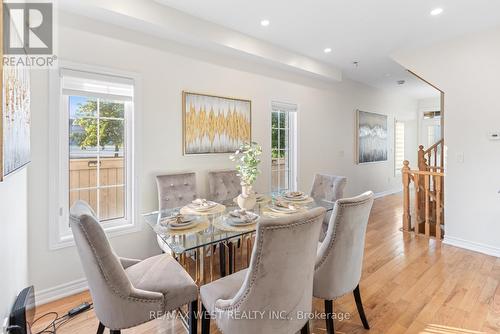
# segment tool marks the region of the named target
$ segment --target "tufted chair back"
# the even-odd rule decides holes
[[[222,171],[212,171],[208,173],[209,191],[209,199],[221,203],[231,201],[241,193],[241,189],[240,180],[235,170],[226,170]]]
[[[158,175],[156,178],[157,183],[159,206],[159,210],[169,209],[183,206],[197,198],[196,181],[195,173],[182,173],[180,174]]]
[[[70,210],[70,224],[76,245],[88,283],[96,314],[101,323],[111,329],[129,328],[150,320],[150,312],[160,312],[164,310],[164,296],[160,293],[137,289],[133,286],[122,265],[119,258],[114,252],[101,226],[97,220],[94,212],[86,202],[76,201]]]
[[[343,197],[343,192],[347,182],[347,178],[343,176],[339,176],[322,174],[316,174],[314,178],[313,184],[310,196],[318,200],[325,200],[333,202]]]
[[[215,303],[215,311],[218,316],[217,324],[222,333],[265,333],[284,334],[295,333],[303,327],[307,320],[298,318],[298,314],[311,312],[312,304],[312,288],[317,245],[317,237],[325,212],[324,208],[319,207],[300,214],[291,215],[279,218],[263,219],[257,224],[256,238],[251,257],[251,261],[241,288],[232,299],[218,299]],[[249,313],[253,311],[261,311],[267,314],[274,312],[284,317],[279,319],[265,316],[257,321],[250,319],[246,320],[242,319],[235,320],[230,317],[235,312]]]
[[[370,191],[356,197],[337,200],[333,211],[325,238],[319,247],[315,268],[314,287],[314,297],[321,298],[327,300],[333,300],[353,291],[359,283],[361,277],[366,231],[370,213],[374,199],[373,192]]]

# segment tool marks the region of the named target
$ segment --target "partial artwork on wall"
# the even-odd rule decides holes
[[[21,66],[3,66],[2,107],[2,120],[0,128],[1,136],[2,154],[0,164],[1,170],[0,179],[23,167],[30,162],[30,122],[31,118],[30,107],[30,76],[28,68]]]
[[[234,153],[243,143],[251,141],[251,101],[231,98],[208,95],[187,92],[183,92],[183,151],[185,155],[220,153]]]
[[[357,160],[358,164],[386,161],[388,160],[388,138],[387,116],[379,114],[357,110]]]

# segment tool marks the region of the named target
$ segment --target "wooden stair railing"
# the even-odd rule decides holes
[[[427,237],[434,237],[442,240],[444,228],[444,216],[443,193],[444,173],[442,168],[430,168],[427,170],[410,170],[409,161],[405,160],[402,170],[403,188],[403,231],[407,232],[414,231],[416,235],[423,234]],[[414,188],[414,196],[413,215],[411,208],[411,191],[410,186],[413,181]]]
[[[420,171],[441,171],[444,167],[444,140],[442,139],[437,142],[425,150],[423,145],[419,145],[418,156],[418,166]]]

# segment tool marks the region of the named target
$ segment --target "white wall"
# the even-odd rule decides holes
[[[8,316],[16,296],[24,288],[28,285],[28,247],[27,242],[28,238],[27,225],[28,227],[27,210],[27,173],[26,168],[24,168],[5,178],[4,182],[0,182],[0,266],[1,270],[0,277],[0,326],[5,317]]]
[[[445,242],[495,255],[500,256],[500,180],[499,166],[500,162],[500,141],[490,141],[487,134],[491,131],[500,131],[500,101],[499,96],[500,60],[500,28],[467,36],[425,49],[402,52],[396,55],[395,60],[435,85],[445,92],[445,132],[445,140],[448,150],[448,156],[445,189]]]
[[[389,152],[389,162],[358,166],[354,164],[355,109],[388,114],[391,144],[393,140],[394,116],[409,122],[408,140],[416,149],[416,100],[384,92],[347,80],[339,85],[305,79],[272,69],[207,54],[207,61],[200,60],[205,51],[191,49],[98,23],[71,17],[58,29],[59,57],[71,61],[135,72],[141,76],[142,104],[138,111],[142,120],[142,160],[140,213],[156,209],[157,203],[154,174],[182,171],[197,171],[200,194],[205,194],[207,187],[206,174],[208,170],[234,167],[226,155],[182,156],[181,137],[181,91],[185,90],[252,99],[252,138],[264,146],[263,173],[255,187],[262,192],[270,189],[270,100],[298,103],[299,107],[298,123],[299,131],[299,188],[308,190],[315,172],[341,174],[349,177],[347,194],[352,195],[370,189],[378,193],[400,189],[400,176],[394,177],[393,152]],[[48,248],[48,227],[51,222],[47,221],[48,167],[48,113],[57,111],[48,109],[48,74],[41,71],[32,77],[32,85],[36,91],[33,95],[33,167],[30,173],[30,280],[42,290],[83,278],[78,257],[73,247],[51,252]],[[119,255],[143,258],[158,251],[152,231],[145,227],[141,232],[113,238],[112,243]],[[98,33],[88,31],[97,28]]]
[[[418,101],[418,110],[419,112],[438,111],[441,109],[441,99],[439,95],[438,91],[436,91],[436,95],[435,97],[431,97],[420,99]]]

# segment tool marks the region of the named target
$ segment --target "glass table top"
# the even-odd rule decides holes
[[[174,254],[181,254],[185,252],[224,241],[241,237],[255,232],[257,224],[251,225],[245,228],[222,228],[230,212],[238,208],[237,204],[232,201],[220,203],[226,207],[217,213],[209,214],[190,214],[189,216],[196,221],[195,227],[184,230],[172,230],[161,222],[166,218],[174,216],[180,212],[182,208],[169,209],[143,214],[145,221],[153,230],[168,246]],[[311,202],[299,205],[304,209],[311,209],[317,207],[324,207],[328,211],[332,211],[334,206],[334,202],[323,200],[311,199]],[[272,218],[272,214],[267,208],[270,202],[265,203],[258,203],[252,211],[266,218]],[[274,202],[279,193],[266,194],[271,202]]]

